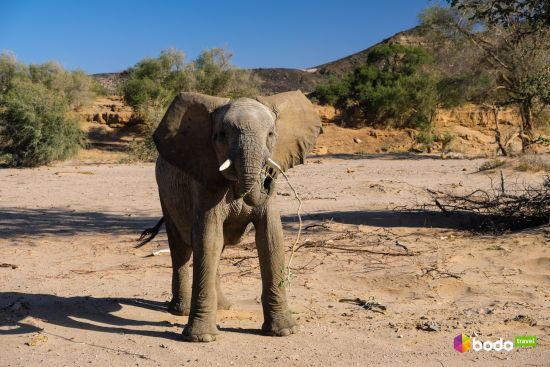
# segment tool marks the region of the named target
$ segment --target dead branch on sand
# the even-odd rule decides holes
[[[371,296],[368,300],[360,299],[362,298],[348,299],[340,299],[339,302],[342,303],[348,303],[357,305],[361,307],[366,310],[369,310],[373,312],[384,314],[386,313],[387,307],[383,305],[378,302]]]
[[[436,273],[438,276],[437,278],[450,278],[461,279],[460,275],[444,271],[439,270],[436,266],[422,269],[422,273],[421,277],[423,277],[427,275],[431,275],[432,279],[436,279]]]
[[[296,251],[305,248],[323,249],[326,250],[328,249],[351,253],[362,253],[374,255],[391,256],[414,256],[414,253],[405,245],[397,239],[399,237],[387,230],[381,233],[365,233],[358,230],[356,231],[347,230],[327,240],[307,241],[297,246]],[[395,246],[405,251],[398,251],[387,249]],[[340,243],[335,243],[339,241],[343,241]]]
[[[541,186],[536,187],[524,185],[520,187],[516,185],[512,187],[506,187],[504,176],[501,171],[500,183],[491,182],[491,187],[487,190],[478,189],[466,195],[457,195],[429,190],[435,203],[423,205],[422,210],[430,210],[436,208],[447,214],[467,214],[471,220],[469,228],[475,231],[499,234],[507,231],[524,229],[541,225],[548,224],[550,220],[550,175],[546,175]]]
[[[70,272],[81,275],[96,273],[108,272],[123,271],[128,271],[141,270],[151,268],[171,268],[171,265],[155,264],[150,265],[146,266],[140,265],[133,265],[129,263],[124,263],[119,265],[107,268],[101,269],[73,269],[69,270]]]

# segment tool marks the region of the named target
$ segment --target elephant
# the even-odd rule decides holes
[[[228,309],[230,304],[221,291],[218,265],[224,247],[238,244],[253,226],[262,282],[261,300],[264,320],[261,330],[264,335],[286,336],[297,332],[297,325],[288,309],[284,279],[285,259],[280,212],[273,206],[277,173],[303,163],[306,155],[313,147],[322,128],[320,119],[307,97],[298,90],[269,96],[231,100],[197,93],[183,92],[175,97],[153,135],[153,139],[159,153],[155,170],[160,200],[172,261],[172,297],[168,307],[171,313],[190,316],[181,336],[187,341],[202,342],[214,341],[218,332],[216,321],[217,309]],[[192,287],[189,280],[189,262],[193,255]]]

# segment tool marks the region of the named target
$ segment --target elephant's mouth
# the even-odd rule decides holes
[[[267,201],[274,191],[277,174],[276,168],[270,165],[266,162],[260,169],[258,174],[255,175],[247,185],[245,180],[236,181],[233,185],[236,198],[242,198],[246,204],[254,207],[262,205]]]
[[[260,190],[263,194],[270,195],[272,191],[274,184],[276,178],[277,172],[275,168],[266,163],[262,168],[260,175],[260,182],[261,186]]]

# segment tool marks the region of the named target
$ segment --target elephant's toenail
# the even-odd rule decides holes
[[[288,329],[282,329],[280,333],[280,336],[287,336],[291,334],[291,331]]]

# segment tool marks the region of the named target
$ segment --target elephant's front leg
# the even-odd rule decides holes
[[[218,305],[217,296],[217,271],[220,257],[223,246],[223,221],[213,210],[203,214],[195,215],[192,232],[193,252],[193,274],[192,289],[191,310],[188,323],[183,332],[183,338],[188,341],[209,342],[215,340],[218,333],[216,322],[216,317]]]
[[[285,257],[284,253],[282,228],[279,211],[273,208],[268,204],[267,208],[263,212],[260,218],[255,222],[256,234],[256,242],[260,263],[262,282],[262,302],[264,317],[264,322],[261,331],[268,335],[283,336],[287,336],[297,331],[297,324],[288,310],[284,280],[285,274]]]

